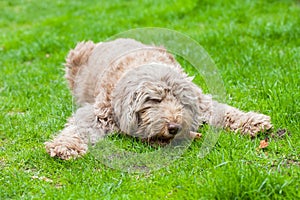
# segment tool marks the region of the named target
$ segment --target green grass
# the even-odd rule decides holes
[[[65,1],[12,0],[0,2],[0,154],[0,199],[162,199],[293,199],[300,198],[300,62],[300,2],[291,0],[273,1],[240,0],[226,1],[219,0],[213,1],[122,1],[115,0],[105,1]],[[48,141],[52,134],[60,130],[74,109],[72,99],[65,82],[62,64],[67,53],[78,41],[85,40],[102,41],[117,33],[139,27],[162,27],[176,30],[190,36],[203,46],[215,62],[223,79],[229,99],[228,103],[247,111],[251,110],[258,111],[271,116],[275,129],[285,128],[292,134],[279,138],[271,138],[269,146],[265,150],[258,149],[259,142],[264,136],[252,140],[247,137],[227,132],[222,133],[214,149],[203,160],[197,157],[202,141],[195,141],[181,157],[160,170],[141,174],[135,174],[123,172],[109,168],[90,153],[79,160],[66,161],[50,158],[45,152],[43,142]],[[152,149],[125,137],[112,137],[112,140],[124,147],[138,152],[140,147],[146,151]]]

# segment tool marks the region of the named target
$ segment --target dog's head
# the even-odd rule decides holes
[[[186,133],[197,128],[199,124],[199,114],[198,101],[200,89],[197,88],[186,75],[169,66],[156,64],[151,64],[137,67],[127,72],[117,83],[112,95],[112,104],[115,121],[121,131],[127,134],[146,139],[156,139],[168,141],[172,139],[180,133]]]

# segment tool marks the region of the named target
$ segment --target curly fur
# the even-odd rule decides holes
[[[66,76],[71,90],[80,108],[76,112],[69,120],[64,129],[52,140],[46,143],[46,149],[51,157],[57,156],[62,159],[67,159],[84,155],[87,151],[89,142],[95,143],[109,133],[119,132],[144,139],[162,139],[168,141],[172,140],[181,129],[189,131],[192,138],[200,136],[195,132],[204,121],[213,126],[225,128],[253,136],[259,132],[272,128],[269,116],[252,112],[246,113],[230,106],[213,101],[210,95],[203,94],[200,90],[184,72],[173,56],[167,52],[164,48],[146,45],[131,39],[118,39],[113,41],[95,44],[91,41],[79,43],[74,49],[70,51],[66,59]]]

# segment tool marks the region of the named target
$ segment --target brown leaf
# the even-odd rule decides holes
[[[269,144],[268,145],[268,141],[266,138],[265,140],[261,140],[260,143],[259,148],[262,149],[266,148]]]

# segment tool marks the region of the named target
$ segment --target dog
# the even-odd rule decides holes
[[[204,94],[200,88],[192,82],[192,78],[185,73],[180,65],[175,59],[165,48],[147,45],[133,39],[121,38],[114,41],[95,43],[91,41],[78,43],[76,47],[70,51],[66,59],[66,78],[72,93],[79,107],[77,111],[70,117],[63,130],[50,141],[45,143],[46,151],[53,157],[64,159],[77,158],[87,153],[89,144],[94,144],[109,134],[117,132],[150,141],[162,141],[168,143],[178,136],[198,137],[201,135],[196,132],[203,123],[227,129],[254,137],[261,131],[266,131],[272,128],[269,116],[253,112],[244,112],[231,106],[214,101],[210,95]]]

